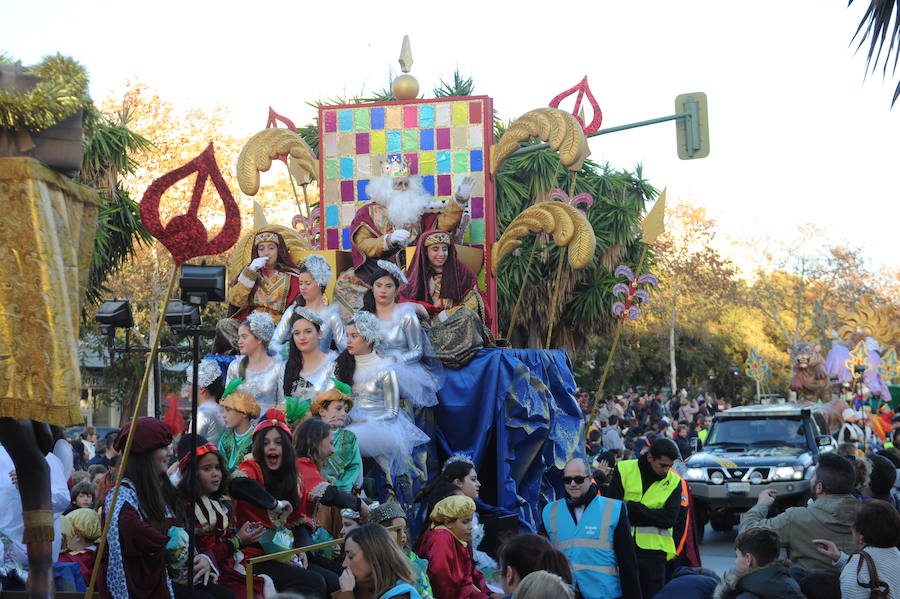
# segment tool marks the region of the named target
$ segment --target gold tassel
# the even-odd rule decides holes
[[[28,544],[34,542],[53,541],[55,535],[52,510],[31,510],[23,512],[24,529],[23,536],[23,543]]]

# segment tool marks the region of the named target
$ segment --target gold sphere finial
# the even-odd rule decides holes
[[[404,35],[399,61],[403,74],[394,79],[391,88],[393,96],[398,100],[407,100],[414,99],[418,96],[419,88],[418,82],[413,76],[408,74],[413,63],[409,39],[409,35]]]

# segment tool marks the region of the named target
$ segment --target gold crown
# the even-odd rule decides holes
[[[424,247],[428,247],[432,245],[442,244],[451,245],[451,239],[449,234],[445,232],[438,232],[432,234],[427,237],[424,243]]]
[[[279,239],[277,234],[273,232],[267,231],[262,231],[256,235],[254,240],[254,244],[257,245],[264,242],[273,242],[279,245]]]
[[[408,159],[404,157],[402,160],[398,155],[393,155],[387,160],[382,162],[382,171],[385,176],[397,178],[398,177],[408,177],[410,174],[410,167]]]

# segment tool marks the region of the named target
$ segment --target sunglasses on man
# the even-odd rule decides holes
[[[584,476],[572,476],[574,477],[563,476],[563,481],[566,485],[574,483],[575,484],[582,484],[590,477]]]

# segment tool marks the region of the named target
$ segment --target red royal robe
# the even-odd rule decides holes
[[[428,561],[427,574],[432,587],[435,599],[488,599],[490,595],[484,576],[475,566],[470,545],[465,545],[456,538],[451,531],[442,526],[424,531],[417,545],[417,554]]]

